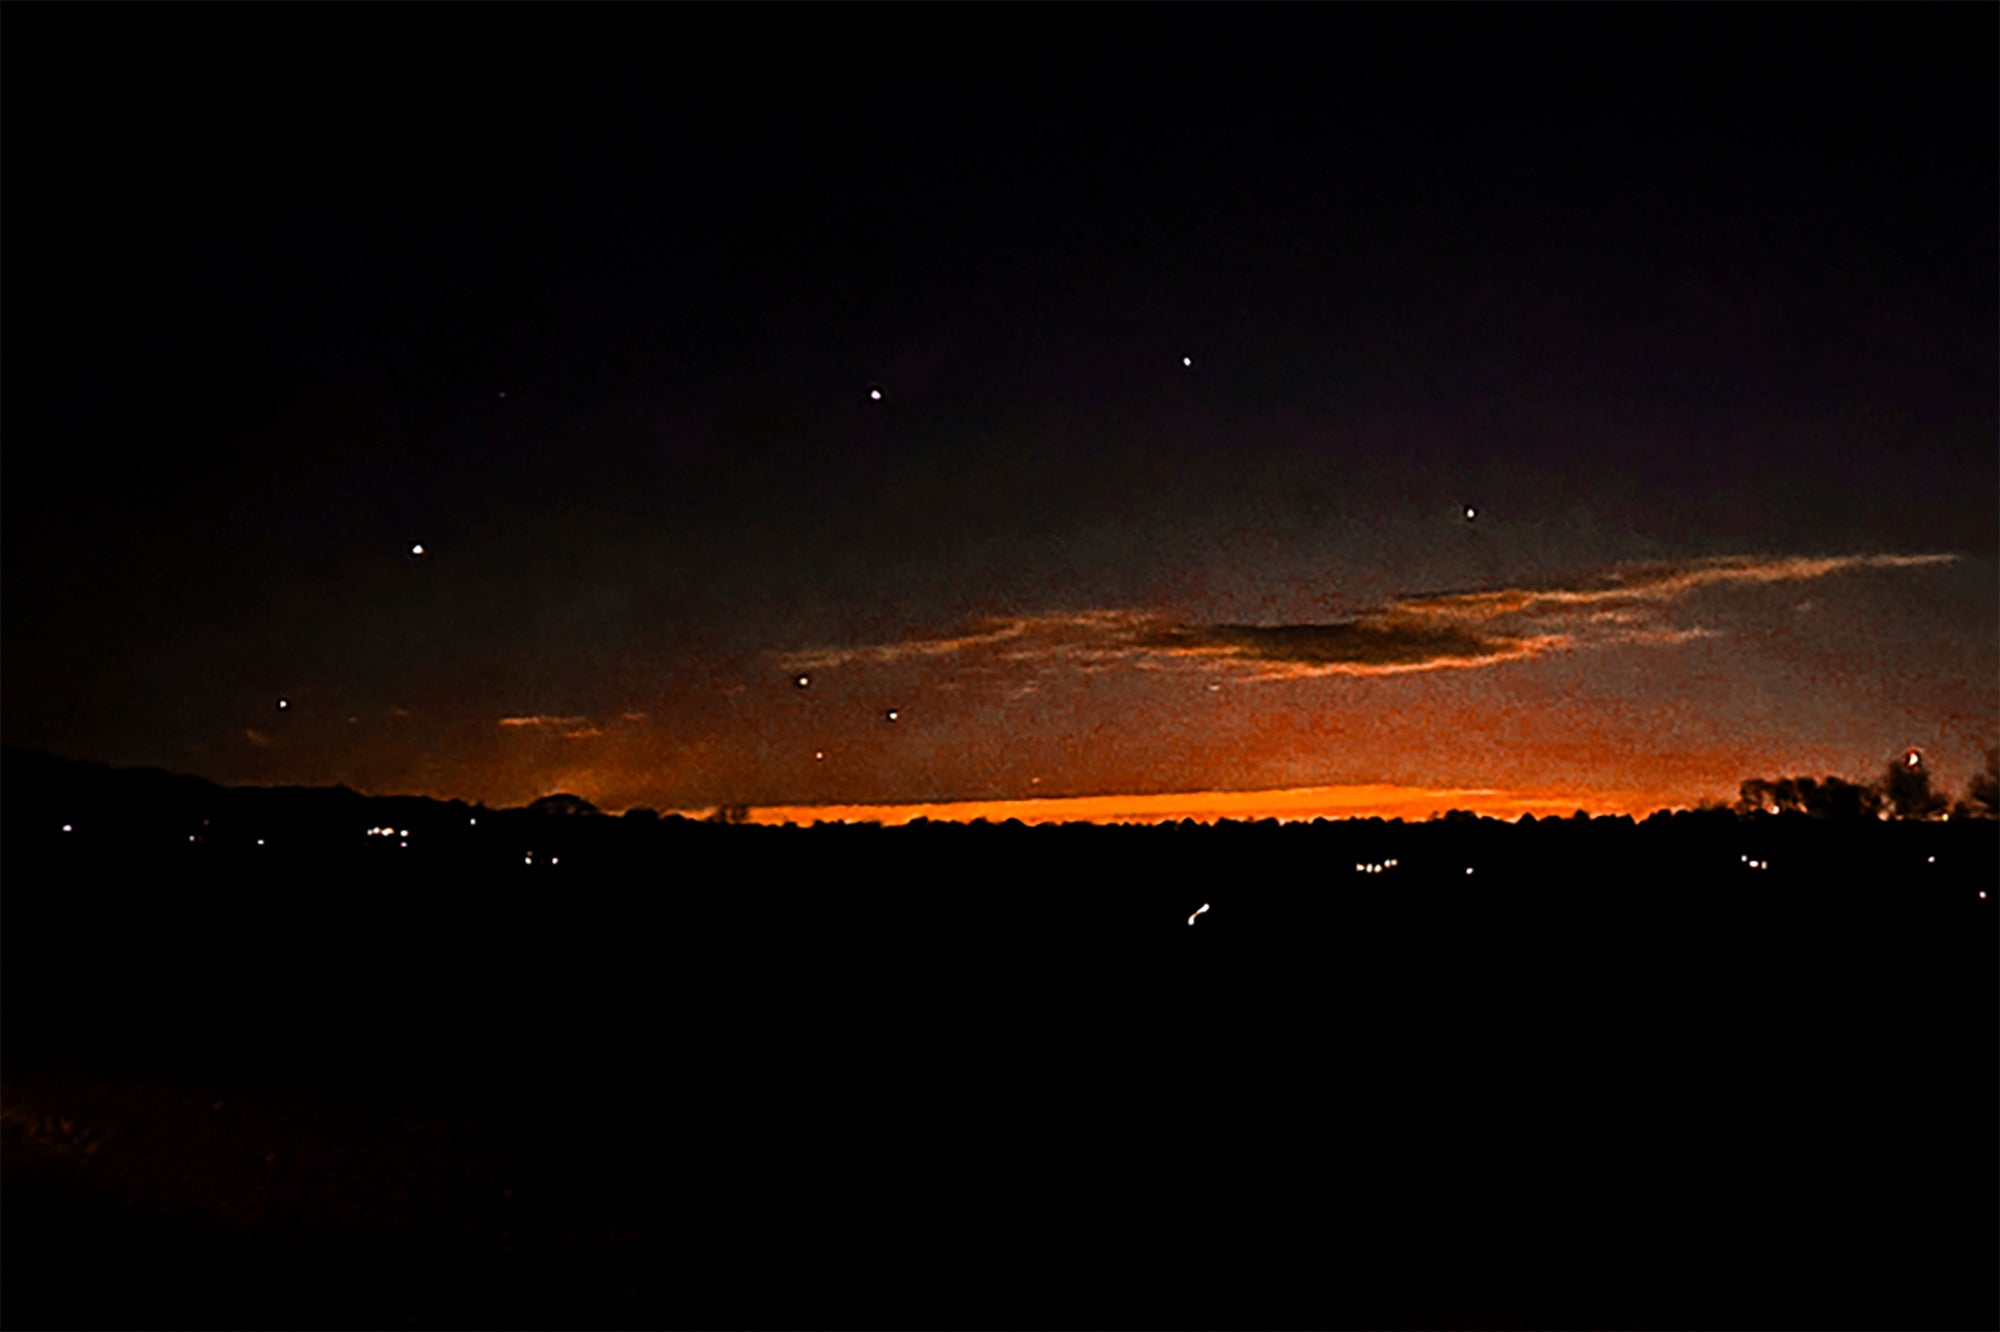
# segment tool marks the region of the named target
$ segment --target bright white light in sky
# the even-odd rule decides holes
[[[1209,904],[1204,904],[1189,916],[1188,923],[1191,927],[1198,916],[1210,910]]]
[[[803,674],[796,676],[794,682],[796,687],[802,689],[807,688],[810,683],[810,676]]]
[[[1464,518],[1468,521],[1473,521],[1476,517],[1476,508],[1468,505],[1464,509]]]
[[[893,708],[886,711],[886,720],[893,723],[899,720],[900,713],[898,709]]]
[[[73,831],[73,825],[66,823],[62,827],[62,831],[66,833]]]
[[[289,709],[289,700],[281,697],[276,702],[276,708],[281,711]]]
[[[871,388],[869,391],[869,396],[872,401],[880,401],[883,395],[879,388]]]
[[[424,547],[420,544],[413,544],[410,552],[413,557],[422,557],[425,553]]]
[[[1191,357],[1183,356],[1182,363],[1184,367],[1191,367],[1192,363]]]

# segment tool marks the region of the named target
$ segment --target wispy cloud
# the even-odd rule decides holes
[[[950,658],[1071,665],[1088,671],[1120,665],[1144,669],[1196,664],[1229,669],[1258,678],[1389,674],[1484,667],[1557,653],[1618,644],[1671,645],[1714,635],[1711,629],[1669,623],[1668,608],[1705,589],[1808,581],[1851,570],[1916,568],[1952,563],[1953,554],[1812,557],[1737,556],[1623,567],[1594,580],[1565,586],[1509,587],[1403,596],[1341,621],[1271,625],[1181,623],[1151,612],[1112,609],[989,618],[949,636],[787,653],[782,659],[789,670]]]
[[[528,716],[500,718],[499,725],[504,728],[525,730],[536,733],[552,733],[567,741],[601,737],[605,732],[588,717],[575,716],[532,715]]]

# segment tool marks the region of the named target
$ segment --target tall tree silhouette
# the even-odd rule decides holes
[[[1990,747],[1985,751],[1983,768],[1969,780],[1965,796],[1953,812],[1959,817],[1990,819],[2000,818],[2000,747]]]
[[[1890,762],[1881,783],[1883,796],[1893,816],[1900,819],[1927,819],[1945,812],[1949,807],[1949,797],[1933,788],[1928,767],[1918,752],[1914,749]]]

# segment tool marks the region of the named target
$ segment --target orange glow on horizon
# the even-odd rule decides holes
[[[1376,817],[1418,822],[1456,809],[1510,821],[1527,814],[1566,816],[1580,809],[1594,816],[1616,814],[1642,815],[1676,802],[1638,797],[1468,789],[1441,789],[1374,784],[1245,791],[1210,791],[893,804],[785,805],[752,808],[749,822],[771,825],[829,822],[904,824],[920,818],[938,822],[1005,821],[1016,818],[1025,824],[1080,822],[1103,824],[1154,824],[1163,822],[1277,819],[1282,822]]]

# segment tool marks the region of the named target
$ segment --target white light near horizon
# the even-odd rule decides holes
[[[1195,922],[1198,916],[1211,910],[1209,904],[1204,904],[1189,916],[1188,923],[1191,927]]]

